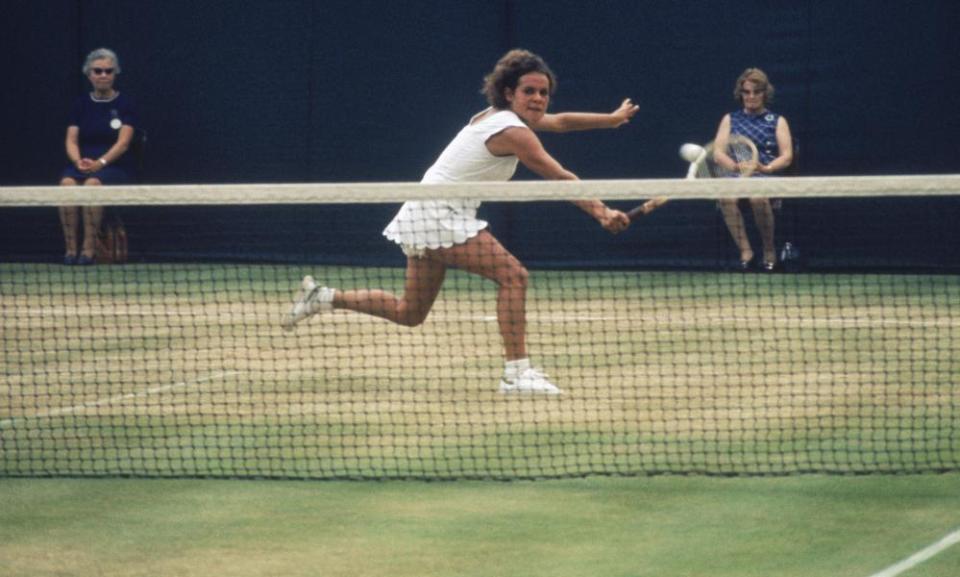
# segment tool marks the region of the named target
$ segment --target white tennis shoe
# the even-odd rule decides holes
[[[282,321],[282,328],[286,331],[292,331],[296,324],[316,314],[333,310],[333,301],[335,290],[327,287],[318,286],[312,276],[303,277],[300,290],[293,305]]]
[[[533,367],[525,369],[517,375],[514,379],[509,381],[505,378],[501,380],[499,388],[500,393],[505,394],[531,394],[560,395],[562,391],[547,379],[546,375]]]

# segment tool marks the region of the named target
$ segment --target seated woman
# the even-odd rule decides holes
[[[735,84],[734,97],[741,105],[741,109],[724,116],[720,123],[715,139],[714,161],[731,171],[737,170],[737,162],[724,152],[730,134],[738,134],[750,138],[757,147],[759,164],[755,167],[754,176],[771,176],[789,167],[793,158],[793,145],[789,125],[784,117],[767,109],[767,104],[773,100],[774,88],[763,71],[757,68],[749,68],[740,75]],[[775,271],[777,260],[774,238],[774,216],[769,198],[750,198],[755,223],[760,233],[763,248],[762,267],[767,272]],[[743,216],[738,205],[738,199],[724,199],[719,202],[725,223],[740,253],[740,269],[746,270],[750,268],[755,255],[746,232]]]
[[[88,55],[82,68],[84,74],[92,85],[93,91],[78,97],[71,112],[65,138],[66,153],[70,163],[63,172],[60,185],[65,186],[83,185],[88,186],[113,185],[129,182],[133,173],[124,154],[128,149],[134,134],[136,119],[130,99],[114,88],[115,78],[120,72],[120,63],[115,53],[107,48],[99,48]],[[103,206],[66,206],[59,209],[65,244],[64,264],[90,265],[94,263],[97,236],[103,212]],[[82,214],[82,244],[78,247],[81,218]]]

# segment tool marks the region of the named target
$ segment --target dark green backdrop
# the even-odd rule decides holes
[[[773,108],[787,116],[800,143],[803,175],[956,173],[960,124],[960,3],[951,0],[818,2],[708,1],[669,2],[541,0],[453,1],[277,0],[249,3],[226,0],[7,0],[3,3],[8,87],[3,96],[2,185],[55,184],[62,168],[65,119],[72,98],[88,88],[79,70],[85,53],[102,45],[118,51],[124,68],[118,86],[136,99],[148,137],[144,177],[146,183],[354,181],[416,181],[470,115],[485,105],[478,91],[482,77],[506,49],[520,45],[544,55],[560,77],[554,109],[609,110],[629,95],[642,106],[636,121],[621,130],[574,135],[544,135],[546,145],[560,161],[584,178],[652,178],[680,176],[685,168],[675,152],[682,141],[709,141],[721,116],[733,108],[732,81],[747,65],[765,68],[778,91]],[[330,222],[352,222],[354,257],[371,262],[400,262],[399,253],[378,236],[396,206],[278,210],[265,215],[205,210],[126,211],[134,259],[225,258],[328,260]],[[628,266],[710,265],[732,257],[733,250],[710,203],[685,203],[659,212],[645,227],[611,240],[570,207],[487,207],[493,228],[513,251],[536,263],[559,266],[595,262]],[[787,202],[781,215],[780,240],[791,239],[803,248],[811,266],[956,267],[958,204],[955,200],[855,202]],[[4,259],[56,260],[61,247],[55,214],[51,210],[11,209],[0,211]],[[542,228],[523,225],[550,216],[560,233],[544,242]],[[198,233],[217,229],[219,239]]]

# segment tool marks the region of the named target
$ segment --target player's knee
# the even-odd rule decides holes
[[[526,289],[529,282],[529,273],[527,269],[521,265],[519,266],[513,267],[507,271],[501,276],[500,283],[501,285],[512,288],[519,288]]]
[[[420,310],[418,309],[401,307],[398,312],[396,322],[402,326],[409,327],[415,327],[424,323],[430,310]]]
[[[409,313],[400,316],[398,319],[400,325],[412,328],[419,326],[425,322],[427,315],[426,313],[420,314]]]

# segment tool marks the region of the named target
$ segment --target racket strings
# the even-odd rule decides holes
[[[739,142],[737,143],[732,143],[728,148],[728,154],[737,162],[748,162],[752,160],[752,152],[750,148],[744,144]]]

